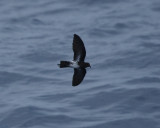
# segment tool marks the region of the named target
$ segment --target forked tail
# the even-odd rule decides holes
[[[60,64],[57,65],[61,68],[69,67],[70,63],[69,61],[60,61]]]

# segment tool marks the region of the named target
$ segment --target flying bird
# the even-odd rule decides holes
[[[72,48],[74,53],[73,60],[74,61],[60,61],[60,64],[57,65],[61,68],[64,68],[69,67],[74,68],[74,72],[72,82],[72,86],[76,86],[80,84],[83,80],[85,76],[86,72],[86,69],[84,68],[90,67],[91,69],[90,63],[86,62],[85,63],[86,50],[84,44],[82,40],[78,35],[74,34]]]

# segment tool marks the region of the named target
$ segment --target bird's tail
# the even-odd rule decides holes
[[[60,64],[57,65],[61,68],[69,67],[70,63],[69,61],[60,61]]]

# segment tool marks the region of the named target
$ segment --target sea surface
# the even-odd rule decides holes
[[[1,0],[0,3],[0,128],[160,128],[160,0]],[[57,65],[60,60],[73,60],[73,55],[72,46],[73,34],[79,35],[84,42],[87,51],[86,62],[90,62],[92,68],[87,68],[87,73],[82,83],[74,88],[72,85],[72,78],[74,70],[71,68],[60,69]]]

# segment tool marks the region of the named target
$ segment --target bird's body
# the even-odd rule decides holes
[[[72,68],[81,68],[79,67],[84,68],[90,67],[90,64],[85,62],[71,61],[60,61],[60,64],[57,65],[61,68],[71,67]]]
[[[70,61],[70,67],[73,68],[79,68],[80,66],[77,61]]]
[[[79,66],[77,61],[70,61],[70,67],[73,68],[79,68],[81,66]]]
[[[84,62],[86,54],[86,52],[84,44],[80,37],[78,35],[74,34],[73,43],[72,47],[73,49],[74,54],[73,61],[60,61],[60,64],[57,65],[61,68],[64,68],[69,67],[74,68],[74,73],[73,78],[72,85],[75,86],[79,84],[80,84],[84,77],[86,73],[86,69],[84,68],[91,67],[89,63],[88,62]]]

